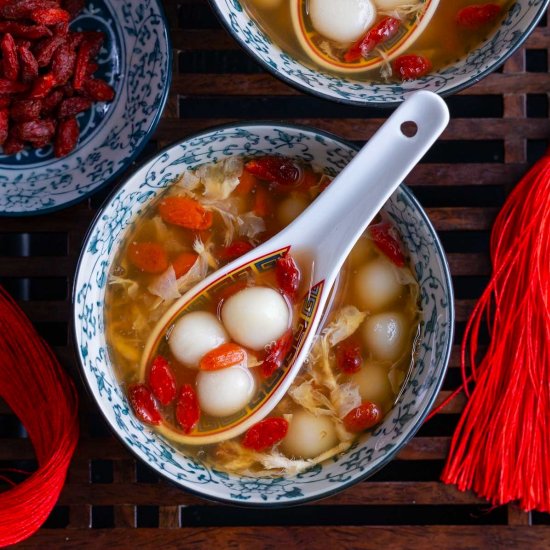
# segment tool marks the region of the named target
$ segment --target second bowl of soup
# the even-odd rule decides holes
[[[288,504],[319,498],[366,477],[390,460],[418,429],[437,395],[449,358],[453,329],[452,293],[447,265],[437,237],[425,214],[405,186],[394,194],[354,248],[342,269],[309,359],[281,402],[263,421],[230,440],[193,445],[193,434],[212,434],[246,416],[251,407],[280,379],[302,319],[308,315],[307,255],[294,257],[291,250],[253,265],[239,280],[228,282],[166,324],[152,347],[148,345],[149,335],[175,300],[211,271],[243,254],[285,227],[319,195],[353,156],[356,149],[333,136],[308,128],[248,124],[214,129],[169,148],[138,170],[109,200],[91,228],[82,254],[75,286],[75,332],[85,379],[105,418],[131,451],[171,481],[211,499],[251,504]]]

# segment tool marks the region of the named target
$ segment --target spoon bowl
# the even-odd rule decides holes
[[[147,368],[161,340],[180,317],[192,311],[200,310],[211,297],[217,295],[225,288],[252,275],[274,269],[278,259],[289,252],[307,254],[312,260],[307,279],[311,283],[302,301],[290,352],[284,365],[274,373],[260,393],[256,395],[242,411],[230,417],[199,425],[193,432],[186,434],[168,426],[163,426],[160,431],[175,441],[195,445],[211,444],[237,436],[262,419],[277,405],[298,373],[308,353],[320,322],[334,282],[342,265],[355,243],[394,191],[443,131],[449,120],[448,110],[443,100],[433,93],[421,91],[414,94],[402,104],[310,207],[282,231],[258,247],[213,273],[187,292],[170,307],[154,327],[145,346],[140,367],[140,378],[144,379]]]

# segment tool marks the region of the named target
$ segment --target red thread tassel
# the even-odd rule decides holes
[[[462,344],[461,362],[464,392],[470,397],[455,432],[442,478],[445,483],[457,485],[460,490],[471,490],[497,506],[516,500],[524,511],[537,510],[550,513],[550,151],[544,156],[521,181],[510,195],[495,222],[491,237],[492,278],[469,319]],[[478,363],[478,344],[482,326],[488,327],[491,340],[486,354]],[[470,396],[469,386],[472,382],[474,386]]]
[[[32,535],[46,520],[57,501],[65,480],[69,464],[78,440],[78,403],[77,394],[73,384],[59,364],[50,348],[38,335],[30,322],[8,294],[0,286],[0,396],[20,419],[27,431],[34,447],[39,469],[18,485],[4,475],[0,479],[13,486],[0,494],[0,547],[17,543]],[[26,473],[19,470],[7,469],[4,472]]]

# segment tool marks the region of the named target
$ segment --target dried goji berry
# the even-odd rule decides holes
[[[389,16],[385,16],[375,25],[368,30],[366,34],[350,47],[350,48],[344,55],[344,60],[348,62],[355,62],[363,57],[367,57],[369,53],[373,51],[374,48],[390,39],[397,34],[400,24],[399,19]]]
[[[76,50],[83,40],[85,35],[81,32],[69,32],[67,37],[66,38],[67,43],[71,48],[72,49],[76,51]]]
[[[165,222],[195,230],[202,230],[207,229],[212,226],[213,218],[212,213],[208,211],[196,200],[186,197],[169,197],[162,200],[159,204],[158,210],[161,217]]]
[[[79,134],[79,125],[75,118],[69,118],[60,121],[58,125],[54,145],[54,153],[56,157],[61,157],[66,155],[72,151],[77,145]]]
[[[235,192],[242,195],[247,195],[255,188],[257,184],[257,180],[255,176],[246,170],[243,171],[239,179],[239,183],[235,189]]]
[[[393,263],[399,267],[405,266],[405,259],[399,242],[391,233],[392,228],[390,224],[386,222],[383,222],[369,226],[368,231],[369,235],[376,245]]]
[[[87,77],[91,77],[99,68],[99,67],[98,63],[94,62],[90,62],[88,65],[86,73]]]
[[[100,52],[102,46],[105,39],[105,34],[100,31],[80,31],[83,37],[83,41],[87,43],[90,48],[90,56],[93,57],[97,56]]]
[[[290,351],[293,341],[293,334],[292,329],[288,329],[279,339],[267,348],[266,355],[260,367],[262,374],[265,378],[272,376],[274,372],[280,368]]]
[[[12,94],[24,92],[28,90],[28,86],[26,84],[9,80],[4,79],[0,79],[0,94]]]
[[[52,59],[52,73],[56,79],[57,83],[61,85],[67,83],[73,74],[76,60],[76,53],[66,44],[62,44],[55,52]]]
[[[59,89],[54,90],[47,96],[42,100],[42,115],[50,115],[63,99],[63,92]]]
[[[303,171],[300,166],[296,164],[293,160],[287,158],[275,156],[266,156],[248,161],[245,166],[246,170],[257,177],[268,182],[284,187],[296,186],[300,183],[303,176]]]
[[[484,26],[493,21],[499,16],[502,10],[501,6],[489,3],[487,4],[473,5],[467,6],[459,10],[456,16],[456,21],[458,25],[464,28],[474,30]]]
[[[31,121],[19,122],[13,126],[13,131],[16,137],[23,141],[28,141],[32,142],[37,141],[42,143],[46,140],[50,140],[53,136],[55,132],[55,126],[52,121],[44,120],[33,120]]]
[[[9,123],[9,118],[10,114],[8,109],[4,107],[5,108],[0,108],[0,145],[4,144],[8,137]]]
[[[278,286],[290,300],[294,300],[299,287],[301,275],[298,267],[291,255],[287,252],[276,261],[275,273]]]
[[[362,363],[361,347],[355,339],[350,337],[340,342],[336,347],[336,363],[339,370],[347,374],[352,374],[360,370]]]
[[[4,77],[14,81],[18,80],[19,74],[19,61],[15,41],[12,35],[8,33],[5,33],[0,42],[0,48],[2,52],[2,62]]]
[[[380,422],[382,418],[382,413],[379,407],[375,403],[369,402],[365,402],[355,408],[344,417],[343,422],[345,429],[349,432],[354,433],[358,433],[367,429],[371,428]]]
[[[30,93],[30,98],[43,98],[50,93],[51,90],[56,86],[57,82],[54,76],[50,73],[46,73],[46,74],[38,76],[34,82],[33,88]]]
[[[12,102],[12,98],[9,96],[1,96],[0,99],[0,108],[5,108],[10,107],[10,106]]]
[[[79,113],[87,110],[91,107],[92,103],[89,99],[82,97],[71,97],[63,100],[60,105],[58,111],[58,116],[61,118],[73,117]]]
[[[33,52],[40,68],[50,65],[53,55],[59,46],[61,46],[65,41],[65,37],[61,35],[57,34],[51,37],[41,40],[35,47]]]
[[[12,119],[16,121],[32,121],[37,120],[40,116],[42,108],[42,101],[39,99],[22,99],[18,100],[14,100],[12,104],[10,114]]]
[[[241,444],[245,447],[259,452],[271,447],[282,440],[287,434],[289,425],[286,419],[279,417],[270,417],[258,422],[246,432]]]
[[[196,262],[198,258],[197,254],[193,252],[183,252],[175,258],[172,262],[172,266],[174,270],[176,278],[179,278],[186,274],[193,266]]]
[[[20,140],[9,134],[2,147],[4,155],[10,155],[18,153],[24,149],[24,143]]]
[[[38,75],[39,69],[38,63],[32,52],[27,48],[23,46],[18,46],[18,52],[20,60],[21,76],[21,80],[24,82],[33,82]]]
[[[85,4],[83,0],[63,0],[61,4],[63,8],[70,14],[71,18],[73,18],[83,9]]]
[[[393,63],[393,68],[396,74],[403,80],[413,80],[421,77],[429,73],[432,68],[432,65],[429,59],[420,55],[411,54],[407,55],[403,55],[397,58]]]
[[[131,405],[137,418],[142,421],[150,424],[157,425],[161,423],[162,418],[155,400],[151,391],[145,384],[139,384],[128,387],[128,396]]]
[[[46,0],[13,0],[8,2],[4,2],[0,6],[0,15],[8,19],[25,19],[30,17],[32,11],[36,9],[52,9],[58,7],[58,2]]]
[[[91,78],[87,78],[83,84],[83,88],[86,95],[95,101],[104,101],[108,102],[113,100],[115,96],[115,91],[109,84],[102,80],[98,79]]]
[[[154,395],[161,404],[165,406],[172,402],[176,395],[176,379],[171,367],[167,360],[162,356],[159,355],[153,360],[149,375],[149,385]]]
[[[14,21],[0,21],[0,34],[9,33],[15,37],[33,40],[51,36],[52,32],[44,25],[27,25]]]
[[[222,260],[229,261],[237,258],[243,255],[253,249],[253,246],[247,241],[240,240],[236,240],[229,245],[221,248],[219,252],[219,256]]]
[[[163,246],[157,242],[134,242],[129,243],[127,251],[127,257],[130,262],[142,272],[154,274],[163,272],[167,269],[169,264],[167,255]],[[74,118],[67,120],[75,120]],[[63,122],[62,120],[60,127]]]
[[[190,433],[192,429],[196,426],[200,418],[200,409],[196,393],[192,386],[189,384],[184,384],[180,389],[176,405],[176,420],[185,433]]]
[[[53,25],[59,23],[67,23],[70,19],[70,14],[63,9],[59,8],[40,8],[30,11],[29,18],[39,24],[48,25]]]
[[[86,79],[86,75],[88,64],[90,61],[92,46],[90,42],[84,40],[78,48],[74,72],[73,79],[73,86],[75,90],[79,90],[83,88],[84,82]]]
[[[201,370],[210,371],[223,369],[243,363],[246,359],[247,355],[245,350],[240,346],[234,343],[230,342],[222,344],[206,353],[200,360],[199,367]]]

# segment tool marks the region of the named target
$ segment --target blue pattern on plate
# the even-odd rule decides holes
[[[116,99],[111,103],[95,103],[92,109],[77,116],[82,133],[77,148],[67,157],[55,159],[51,145],[34,151],[29,148],[13,156],[0,155],[0,215],[21,215],[38,213],[63,207],[83,199],[101,187],[126,168],[143,147],[158,121],[166,100],[171,78],[171,52],[163,10],[158,0],[146,0],[142,2],[111,0],[92,0],[71,24],[73,30],[102,30],[107,38],[98,58],[99,69],[97,75],[107,80],[116,89]]]
[[[411,256],[422,291],[423,314],[421,332],[421,348],[411,376],[398,403],[370,438],[361,440],[342,456],[292,478],[257,478],[227,474],[179,452],[169,443],[135,419],[110,365],[103,327],[105,285],[109,267],[126,232],[149,201],[163,191],[173,179],[187,169],[234,155],[282,154],[313,162],[334,175],[355,155],[355,149],[331,135],[297,126],[275,126],[251,123],[214,129],[193,137],[164,151],[141,167],[113,196],[98,215],[83,247],[74,288],[74,327],[79,356],[87,383],[106,419],[132,452],[155,470],[180,486],[210,498],[257,505],[291,504],[325,496],[370,475],[391,459],[416,431],[433,403],[443,379],[451,350],[454,313],[449,271],[441,246],[425,214],[407,189],[402,187],[396,191],[385,207],[400,231]]]

